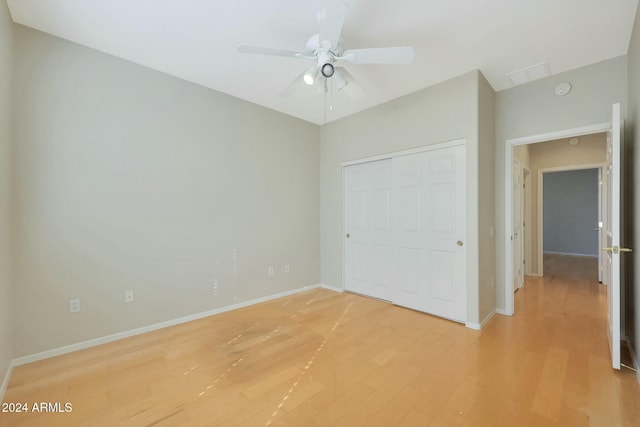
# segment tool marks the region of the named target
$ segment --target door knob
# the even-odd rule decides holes
[[[462,247],[464,245],[463,241],[459,240],[457,242],[457,246]]]
[[[617,246],[612,246],[614,247],[603,247],[602,250],[605,251],[611,252],[615,254],[618,254],[622,252],[632,252],[632,249],[628,248],[621,248]]]
[[[348,232],[346,235],[346,238],[350,238],[350,234]]]

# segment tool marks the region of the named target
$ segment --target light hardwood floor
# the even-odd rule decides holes
[[[552,281],[556,278],[573,280],[580,279],[591,281],[597,281],[598,277],[598,257],[577,256],[545,253],[543,256],[543,262],[544,274],[548,281]]]
[[[554,277],[527,280],[525,287],[516,293],[516,316],[496,316],[481,332],[441,319],[352,294],[340,294],[320,289],[16,368],[5,396],[5,402],[69,402],[74,406],[71,413],[0,414],[0,426],[331,426],[640,426],[640,388],[632,371],[615,372],[610,368],[605,325],[606,288],[591,280]]]

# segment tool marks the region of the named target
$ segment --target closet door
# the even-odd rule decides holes
[[[446,148],[393,158],[392,171],[393,180],[392,191],[395,201],[393,208],[394,225],[393,236],[396,258],[392,301],[396,304],[455,320],[464,322],[466,318],[466,151],[464,144]]]
[[[391,300],[392,276],[393,272],[392,263],[393,259],[391,221],[391,160],[387,159],[349,166],[344,169],[345,184],[344,188],[345,206],[344,214],[345,234],[345,290],[385,300]]]

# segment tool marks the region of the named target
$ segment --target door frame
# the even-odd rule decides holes
[[[514,209],[517,204],[517,209],[513,210],[512,211],[513,216],[516,216],[521,225],[524,221],[524,211],[523,207],[524,197],[523,187],[524,183],[523,178],[523,167],[519,159],[513,158],[512,163],[512,181],[515,181],[519,187],[514,192],[518,198],[517,202],[512,199]],[[514,277],[517,281],[517,288],[520,289],[524,283],[524,238],[523,227],[517,224],[516,228],[518,229],[519,237],[513,240],[518,242],[517,248],[514,244]],[[520,268],[520,274],[516,275],[515,266],[517,262]],[[519,259],[515,259],[515,254],[518,250]],[[513,175],[517,174],[517,178]]]
[[[573,171],[594,169],[598,170],[599,180],[603,169],[607,167],[606,163],[593,163],[595,164],[573,165],[538,169],[538,181],[537,204],[537,250],[538,264],[537,269],[540,277],[544,276],[544,264],[543,260],[544,252],[544,208],[543,204],[544,198],[544,192],[543,177],[544,173],[555,172],[564,172]],[[601,220],[600,206],[601,192],[599,181],[597,188],[598,194],[598,220]],[[600,237],[600,232],[598,232],[598,268],[600,268],[600,255],[602,244]]]
[[[532,240],[532,229],[531,225],[532,217],[532,198],[531,185],[532,175],[530,169],[526,167],[523,167],[523,183],[526,185],[523,193],[523,215],[524,225],[523,252],[523,257],[525,264],[523,271],[525,276],[529,276],[533,275],[532,264],[531,244]]]
[[[520,145],[525,145],[553,140],[606,132],[610,130],[612,125],[611,122],[597,124],[540,134],[531,135],[517,138],[508,139],[505,141],[504,158],[504,198],[505,202],[504,209],[504,272],[504,309],[498,311],[506,315],[514,315],[514,290],[512,276],[513,278],[513,264],[512,217],[513,213],[512,186],[512,178],[513,148]]]

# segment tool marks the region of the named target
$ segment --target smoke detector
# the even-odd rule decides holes
[[[557,85],[554,90],[555,94],[559,96],[563,96],[567,94],[571,91],[572,87],[570,83],[566,82],[564,82]]]

